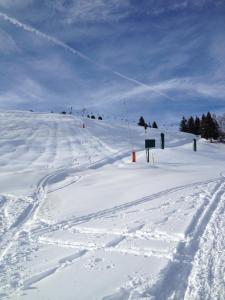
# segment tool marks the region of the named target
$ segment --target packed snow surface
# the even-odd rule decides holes
[[[225,177],[225,148],[223,144],[209,143],[202,140],[198,140],[198,151],[194,152],[192,146],[193,135],[168,130],[164,130],[166,145],[164,150],[160,149],[160,134],[163,130],[151,129],[146,133],[140,127],[127,124],[116,124],[103,121],[85,119],[85,129],[82,118],[70,116],[24,112],[0,112],[0,119],[0,232],[0,299],[82,300],[179,299],[192,300],[225,299]],[[150,151],[150,164],[146,163],[144,145],[145,138],[156,138],[156,149]],[[137,152],[137,163],[131,163],[131,150]]]

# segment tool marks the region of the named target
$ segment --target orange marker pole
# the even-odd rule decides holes
[[[132,162],[136,162],[136,152],[134,151],[132,151]]]

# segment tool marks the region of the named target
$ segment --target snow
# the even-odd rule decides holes
[[[225,299],[224,240],[225,179],[223,175],[225,154],[224,145],[198,140],[198,152],[192,151],[192,135],[165,129],[166,149],[160,149],[160,130],[152,129],[145,133],[143,129],[133,125],[109,123],[102,121],[85,119],[85,128],[82,128],[83,120],[78,117],[44,113],[21,112],[0,112],[1,137],[0,142],[0,233],[0,299],[55,299],[157,299]],[[145,162],[144,138],[155,138],[157,148],[151,151],[151,164]],[[130,137],[137,154],[137,163],[131,163],[131,152]]]

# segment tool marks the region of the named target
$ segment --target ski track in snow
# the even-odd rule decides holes
[[[206,256],[208,260],[214,259],[210,250],[217,252],[217,248],[211,247],[209,249],[207,243],[217,243],[219,248],[221,245],[221,238],[218,242],[216,236],[212,237],[212,233],[210,236],[210,230],[212,230],[212,226],[222,237],[224,233],[224,227],[221,227],[222,223],[217,224],[217,217],[221,220],[224,209],[225,184],[224,179],[221,179],[211,197],[211,202],[199,213],[198,211],[188,231],[187,240],[179,243],[177,247],[176,252],[173,258],[157,283],[154,287],[147,291],[142,295],[150,298],[159,300],[166,299],[192,299],[224,299],[224,266],[223,262],[224,260],[222,252],[220,250],[216,255],[219,259],[211,266],[219,268],[215,271],[220,274],[220,277],[217,284],[219,283],[219,288],[213,285],[210,281],[210,272],[212,272],[209,265],[205,268],[205,262]],[[214,277],[214,281],[218,279],[218,274]],[[212,297],[213,292],[215,297]],[[225,249],[221,247],[220,249]],[[207,269],[207,271],[202,273]]]
[[[40,147],[39,155],[32,156],[31,147],[35,144],[41,130],[30,131],[26,146],[19,146],[17,151],[4,154],[13,161],[19,154],[22,160],[31,154],[32,168],[41,166],[48,169],[54,166],[57,160],[60,149],[59,141],[56,137],[67,132],[67,137],[65,146],[71,154],[65,165],[61,164],[51,173],[47,175],[39,182],[35,191],[31,196],[16,197],[12,195],[1,195],[0,200],[0,221],[1,227],[0,250],[0,298],[5,299],[16,293],[30,288],[35,284],[69,267],[78,260],[92,252],[101,249],[107,252],[115,252],[130,255],[163,257],[168,259],[168,265],[159,275],[159,279],[153,287],[149,285],[145,278],[136,281],[135,277],[131,278],[129,284],[121,285],[120,292],[104,297],[105,300],[116,299],[153,299],[157,300],[170,299],[200,300],[225,299],[225,260],[224,256],[225,242],[224,238],[225,228],[225,181],[223,177],[210,181],[175,187],[140,199],[82,216],[75,217],[52,224],[40,219],[39,210],[48,194],[81,180],[83,170],[98,168],[121,159],[128,155],[128,151],[111,152],[106,144],[86,130],[84,140],[80,140],[80,153],[85,152],[85,156],[90,157],[89,162],[83,160],[82,156],[76,156],[77,152],[73,153],[74,144],[78,144],[71,125],[65,123],[59,128],[57,122],[51,124],[51,129],[47,130],[45,148]],[[82,226],[90,221],[107,218],[113,215],[136,213],[141,205],[151,203],[162,197],[169,197],[177,192],[197,187],[201,190],[188,196],[197,201],[200,196],[204,198],[192,219],[183,238],[156,231],[146,232],[144,228],[146,224],[144,219],[135,220],[139,223],[123,231],[113,231]],[[58,259],[53,266],[31,276],[25,272],[23,262],[29,259],[30,255],[39,249],[43,245],[52,245],[74,249],[74,254]],[[134,239],[138,241],[153,239],[160,242],[174,243],[175,247],[169,248],[162,251],[154,248],[150,243],[148,247],[128,246],[124,243]],[[47,235],[61,231],[90,236],[90,242],[65,240]],[[105,242],[98,244],[92,242],[96,234],[104,236]],[[161,222],[166,222],[173,217],[173,209]],[[165,203],[152,209],[164,209]],[[213,189],[208,188],[211,182],[216,182]],[[73,126],[78,126],[75,120]],[[185,201],[184,197],[178,201]],[[82,132],[81,128],[77,129]]]
[[[140,225],[125,232],[119,232],[116,234],[112,232],[104,232],[104,234],[110,234],[115,235],[115,238],[103,246],[90,245],[83,243],[74,243],[43,237],[48,232],[53,232],[59,230],[72,230],[78,224],[89,221],[94,218],[100,218],[105,217],[113,212],[130,208],[135,203],[128,203],[121,207],[97,213],[90,216],[89,215],[73,220],[68,220],[59,224],[47,225],[39,224],[38,219],[33,220],[40,203],[37,206],[29,204],[10,228],[6,236],[6,242],[7,246],[1,254],[0,259],[3,263],[6,256],[6,266],[8,262],[7,253],[16,243],[25,244],[25,239],[29,241],[29,247],[36,249],[34,245],[38,243],[72,248],[77,251],[74,255],[74,258],[69,259],[66,257],[62,259],[53,267],[40,273],[34,275],[30,278],[18,278],[11,283],[11,287],[7,287],[7,291],[2,292],[2,297],[5,298],[19,290],[28,288],[39,281],[44,279],[65,268],[65,262],[67,267],[76,262],[76,260],[92,251],[103,248],[106,251],[112,251],[132,255],[164,257],[170,260],[167,271],[163,271],[161,282],[156,285],[156,287],[142,291],[139,295],[140,299],[144,297],[156,299],[168,299],[173,295],[172,299],[182,299],[185,287],[176,284],[181,278],[184,286],[190,272],[194,255],[198,248],[199,238],[204,231],[206,225],[210,219],[220,200],[224,190],[224,185],[223,180],[219,180],[212,192],[211,197],[213,199],[198,210],[190,226],[184,239],[179,242],[177,247],[175,253],[166,251],[156,251],[150,248],[145,249],[141,248],[119,248],[118,245],[128,237],[139,238],[138,233],[145,224]],[[152,197],[148,197],[148,201],[154,201],[158,197],[169,194],[181,189],[190,188],[190,185],[183,187],[179,187],[162,192],[158,195],[153,195]],[[141,282],[138,286],[136,285],[134,289],[124,290],[125,294],[132,298],[133,294],[137,295],[137,290],[147,282]],[[53,175],[46,177],[40,184],[39,191],[41,190],[41,198],[37,197],[39,200],[44,198],[43,190]],[[168,238],[177,242],[177,238],[160,235],[156,233],[154,238],[168,240]],[[33,222],[35,226],[34,230],[29,226],[25,224]],[[90,231],[89,234],[96,234],[96,231]],[[141,203],[137,200],[135,206]],[[7,244],[10,239],[11,243]],[[160,290],[162,294],[158,294]],[[59,175],[59,172],[55,174]]]
[[[150,196],[135,200],[135,201],[130,202],[104,210],[100,211],[87,215],[63,221],[58,224],[55,224],[51,230],[54,229],[62,228],[70,226],[72,226],[90,221],[90,220],[99,218],[104,217],[111,214],[120,212],[126,210],[130,208],[135,207],[144,203],[152,201],[163,196],[165,196],[178,191],[184,190],[191,187],[197,186],[200,184],[198,183],[196,184],[189,184],[189,185],[172,188],[152,195]]]
[[[225,220],[224,216],[225,212],[225,197],[224,192],[221,196],[221,200],[218,205],[209,222],[206,227],[205,231],[200,240],[199,244],[199,248],[195,257],[193,261],[193,265],[191,273],[189,277],[188,284],[185,295],[184,299],[187,300],[195,299],[198,300],[211,300],[209,299],[221,300],[225,299],[225,256],[224,252],[225,246]]]
[[[96,138],[94,138],[87,130],[83,140],[80,141],[81,149],[81,153],[86,151],[86,156],[90,157],[91,150],[102,151],[104,157],[99,160],[95,160],[80,164],[78,167],[71,167],[69,163],[67,167],[60,167],[45,177],[39,182],[35,191],[32,196],[26,197],[2,196],[1,205],[2,212],[0,222],[4,225],[1,229],[2,233],[0,240],[0,266],[2,277],[0,274],[0,279],[2,283],[0,287],[0,297],[6,298],[12,293],[26,285],[30,282],[36,282],[47,276],[55,272],[47,270],[43,276],[36,275],[35,280],[22,280],[18,272],[14,270],[14,266],[12,266],[12,274],[6,269],[8,265],[12,265],[11,261],[18,263],[21,255],[20,251],[15,253],[11,250],[18,244],[29,248],[26,252],[25,257],[23,254],[23,259],[26,259],[26,255],[31,251],[35,249],[36,240],[31,237],[31,228],[33,224],[38,223],[38,212],[48,192],[52,192],[74,183],[81,178],[73,173],[89,168],[97,168],[121,158],[127,155],[127,151],[120,151],[112,155],[106,156],[109,149],[103,150],[107,147]],[[67,143],[66,147],[69,147],[69,152],[72,152],[72,146],[73,140],[71,137],[72,125],[68,130],[68,126],[62,125],[59,130],[58,125],[55,121],[48,129],[47,125],[42,125],[36,129],[30,131],[30,135],[26,139],[26,144],[19,147],[14,151],[5,154],[10,161],[15,162],[18,154],[22,160],[29,156],[33,164],[28,168],[40,165],[47,169],[57,160],[57,151],[59,151],[57,143],[58,139],[57,137],[65,132],[69,133],[69,139],[67,136]],[[46,139],[45,148],[41,148],[38,155],[30,157],[30,149],[36,144],[42,130],[42,126],[46,126]],[[72,174],[69,182],[64,180],[64,183],[52,190],[48,190],[49,183],[54,182],[59,182],[70,174]],[[75,121],[74,128],[79,126]],[[14,213],[9,213],[10,210],[15,210]],[[13,273],[17,274],[16,279]],[[84,146],[88,142],[88,147]],[[55,149],[53,153],[51,149]],[[6,277],[3,276],[6,272]],[[47,161],[46,167],[44,165]],[[83,130],[78,128],[79,131]],[[10,223],[8,225],[8,219]]]

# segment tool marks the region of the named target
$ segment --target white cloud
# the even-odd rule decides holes
[[[51,7],[54,11],[65,14],[65,18],[66,22],[70,23],[74,23],[82,21],[86,22],[101,21],[119,20],[119,19],[123,18],[129,14],[129,9],[131,8],[129,0],[106,0],[108,1],[100,0],[74,0],[70,2],[70,4],[65,5],[65,1],[61,0],[58,0],[53,3],[46,2],[46,5]]]
[[[45,89],[35,81],[29,78],[23,78],[25,79],[21,79],[13,89],[1,94],[0,97],[0,107],[4,109],[8,107],[9,108],[17,108],[24,104],[27,105],[39,105],[45,102],[46,100],[46,94],[47,94]]]
[[[34,1],[32,0],[0,0],[0,6],[4,7],[5,8],[23,8],[28,7],[26,6],[30,4]]]
[[[68,79],[73,77],[75,76],[75,72],[72,65],[70,64],[64,59],[60,56],[56,54],[50,54],[52,55],[47,55],[46,57],[29,61],[27,63],[32,70],[40,72],[49,74],[51,76],[60,76],[60,78]]]
[[[50,42],[60,47],[76,56],[78,56],[84,60],[97,67],[101,69],[104,69],[108,71],[112,74],[120,78],[140,86],[146,87],[151,90],[151,89],[155,91],[157,93],[166,98],[170,99],[170,97],[164,93],[154,89],[153,87],[142,82],[141,81],[126,75],[118,71],[113,69],[106,65],[102,65],[102,64],[94,60],[88,56],[79,51],[72,47],[57,39],[38,30],[28,25],[21,22],[14,18],[9,17],[7,14],[0,12],[0,16],[1,18],[17,27],[22,29]]]
[[[169,101],[173,101],[172,93],[176,92],[180,92],[184,95],[200,96],[212,98],[217,98],[221,100],[225,99],[225,87],[222,83],[218,83],[202,82],[197,79],[185,78],[187,79],[174,79],[160,82],[155,84],[143,86],[134,87],[133,89],[125,90],[121,87],[115,86],[96,92],[93,96],[95,103],[102,104],[117,102],[123,100],[127,100],[138,99],[137,96],[144,96],[148,95],[149,102],[156,102],[159,98]],[[176,101],[183,101],[183,98],[179,100],[176,96],[174,99]],[[166,93],[166,97],[164,97],[164,93]],[[172,95],[169,98],[168,95]]]
[[[0,30],[0,53],[6,54],[10,54],[15,51],[18,51],[19,49],[16,43],[12,37],[9,34],[2,30]]]
[[[154,89],[162,92],[166,92],[181,91],[184,93],[191,94],[196,94],[209,97],[216,98],[224,99],[225,97],[225,88],[223,84],[222,83],[206,82],[201,81],[199,78],[188,78],[184,79],[174,79],[162,82],[159,83],[152,86]],[[139,92],[144,93],[148,92],[148,88],[140,90],[139,88]]]

